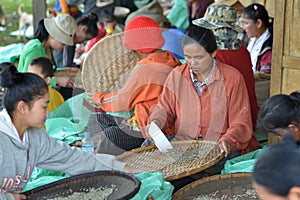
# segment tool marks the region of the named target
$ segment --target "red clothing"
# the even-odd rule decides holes
[[[257,103],[257,100],[255,90],[255,82],[254,75],[252,69],[251,59],[250,54],[246,48],[246,47],[242,46],[237,50],[217,50],[216,57],[216,59],[223,63],[227,64],[233,67],[239,71],[243,76],[246,84],[249,97],[250,101],[250,105],[252,118],[252,123],[254,129],[256,126],[257,117],[259,109],[259,107]]]
[[[147,57],[139,61],[131,72],[129,76],[125,82],[123,87],[116,91],[109,93],[104,93],[96,92],[94,99],[95,104],[99,105],[104,111],[109,112],[124,112],[129,111],[135,108],[135,113],[137,117],[139,128],[143,131],[147,124],[148,120],[149,112],[150,108],[157,104],[158,100],[158,96],[161,94],[165,80],[172,69],[181,64],[179,60],[173,56],[173,54],[169,51],[159,51],[152,53]]]
[[[272,49],[266,51],[259,57],[257,69],[259,72],[268,73],[266,74],[271,74],[271,69],[272,53]]]
[[[90,40],[89,41],[87,45],[86,52],[88,52],[93,46],[94,45],[100,40],[106,36],[106,31],[100,24],[98,27],[98,32],[99,32],[97,37],[93,38]]]
[[[153,109],[153,113],[149,116],[151,120],[157,120],[160,126],[165,133],[176,137],[181,140],[185,140],[198,139],[200,133],[205,140],[224,141],[229,142],[233,148],[233,151],[238,151],[245,153],[252,151],[258,148],[258,142],[253,132],[251,120],[251,115],[248,95],[244,79],[238,71],[227,65],[217,61],[216,67],[210,82],[204,89],[200,97],[198,95],[194,87],[190,75],[190,71],[187,63],[174,69],[169,75],[165,83],[164,89],[159,99],[158,105]]]

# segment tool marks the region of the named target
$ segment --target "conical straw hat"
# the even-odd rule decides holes
[[[124,82],[127,76],[138,60],[139,60],[136,54],[131,50],[123,46],[123,33],[119,33],[114,35],[105,37],[93,46],[91,50],[88,53],[83,63],[82,68],[82,81],[84,89],[88,92],[100,92],[104,93],[113,91],[120,88]]]

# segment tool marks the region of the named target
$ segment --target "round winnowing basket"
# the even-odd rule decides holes
[[[144,147],[139,148],[129,151],[117,156],[117,159],[124,162],[128,165],[148,172],[162,172],[164,176],[165,180],[169,181],[174,180],[197,173],[206,169],[212,166],[221,160],[224,156],[219,147],[217,143],[212,141],[189,140],[187,141],[181,141],[171,142],[173,149],[165,153],[160,152],[155,145],[151,145]]]
[[[140,181],[135,177],[133,175],[122,172],[116,171],[97,171],[78,175],[63,179],[46,185],[35,188],[24,193],[27,197],[27,200],[62,199],[74,199],[81,194],[90,192],[90,194],[85,194],[90,196],[92,192],[94,197],[86,197],[90,199],[101,200],[131,199],[139,191],[140,185]],[[81,199],[84,197],[77,197],[77,199]]]
[[[226,200],[241,200],[245,199],[250,200],[259,199],[257,194],[253,187],[252,182],[252,173],[236,173],[232,174],[228,174],[216,175],[201,179],[193,182],[185,186],[176,192],[173,196],[172,200],[221,200],[219,199]]]
[[[94,45],[88,53],[83,63],[82,68],[82,81],[85,91],[94,93],[95,91],[105,93],[113,91],[120,88],[120,87],[124,82],[131,69],[135,66],[136,62],[139,60],[136,54],[132,51],[123,46],[123,33],[118,33],[118,34],[107,36]]]

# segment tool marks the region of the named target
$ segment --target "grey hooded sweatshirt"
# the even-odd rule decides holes
[[[94,155],[75,149],[71,149],[67,143],[57,141],[51,137],[42,129],[31,128],[27,130],[27,143],[23,144],[23,142],[16,133],[15,128],[6,110],[5,109],[0,112],[0,185],[0,200],[14,199],[10,192],[20,193],[23,189],[28,181],[34,167],[38,167],[44,169],[60,171],[70,175],[74,175],[99,170],[123,170],[126,164],[115,160],[114,156],[106,154],[100,154]]]

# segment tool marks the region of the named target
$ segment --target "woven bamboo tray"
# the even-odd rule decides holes
[[[195,181],[187,185],[176,192],[173,196],[172,200],[233,200],[237,199],[238,200],[242,200],[259,199],[257,194],[253,187],[252,182],[252,176],[251,178],[252,173],[235,173],[233,174],[225,174],[212,176]]]
[[[112,200],[121,199],[129,199],[133,197],[139,190],[140,186],[140,182],[137,178],[132,175],[125,173],[117,171],[97,171],[78,175],[74,176],[51,183],[28,191],[24,193],[27,196],[27,200],[38,200],[51,199],[59,197],[66,197],[73,194],[75,192],[81,192],[79,193],[87,192],[94,189],[102,189],[102,191],[99,191],[99,198],[92,198],[97,200],[104,199]],[[104,195],[100,193],[111,188],[113,189],[112,193],[106,198],[103,198]]]
[[[119,160],[125,162],[130,166],[149,172],[156,172],[158,171],[163,173],[165,180],[169,181],[174,180],[197,173],[206,169],[212,166],[221,160],[224,156],[216,142],[210,141],[191,140],[183,141],[170,142],[175,150],[165,153],[160,152],[155,145],[151,145],[131,150],[122,154],[116,157]]]
[[[87,55],[83,63],[82,68],[82,78],[83,86],[87,92],[96,92],[96,91],[104,93],[110,92],[120,88],[120,86],[124,83],[125,79],[138,60],[139,60],[136,54],[132,51],[128,49],[123,46],[123,33],[119,33],[111,36],[107,36],[94,45]]]

